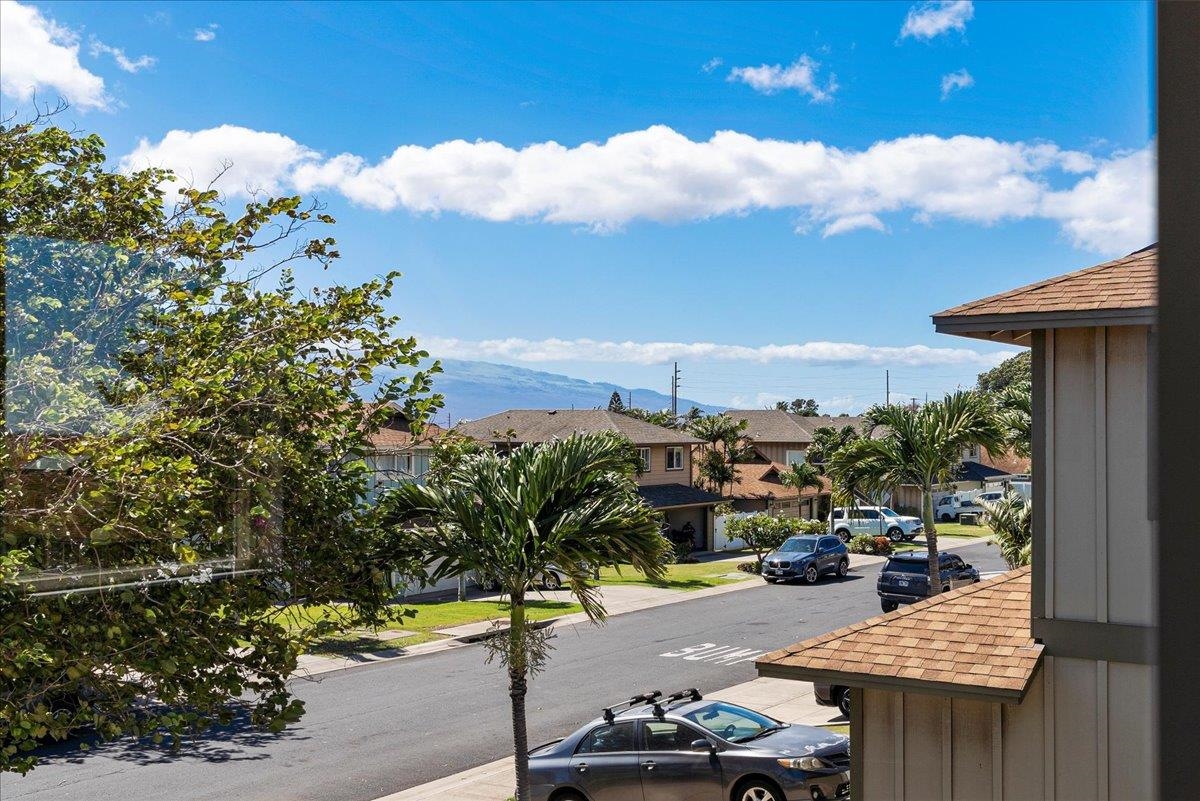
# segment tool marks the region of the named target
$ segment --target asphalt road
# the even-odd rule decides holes
[[[307,703],[303,722],[279,735],[263,734],[243,724],[212,732],[174,756],[164,747],[130,740],[107,744],[86,752],[73,742],[49,749],[46,761],[24,778],[0,773],[0,801],[26,800],[207,801],[218,799],[257,801],[366,801],[505,756],[511,749],[510,715],[503,669],[484,663],[485,649],[476,645],[423,656],[363,666],[295,682],[295,693]],[[842,580],[827,578],[816,586],[766,585],[613,617],[605,627],[580,626],[557,629],[549,666],[532,681],[527,702],[530,740],[534,744],[565,735],[597,715],[601,707],[645,690],[718,689],[757,677],[752,662],[757,655],[880,613],[872,568]],[[983,572],[1004,569],[995,548],[977,544],[957,551]]]

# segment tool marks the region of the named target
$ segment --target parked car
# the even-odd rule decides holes
[[[774,801],[846,798],[849,794],[849,738],[820,728],[786,723],[735,704],[706,700],[694,689],[663,697],[660,692],[643,694],[604,710],[602,714],[567,737],[532,749],[529,755],[531,797],[536,801],[611,801],[685,799],[692,801]]]
[[[903,516],[887,507],[866,506],[849,508],[843,507],[835,508],[832,513],[833,532],[845,542],[858,535],[877,536],[887,536],[892,542],[910,541],[924,532],[923,522],[919,517]]]
[[[536,577],[536,584],[546,590],[557,590],[561,588],[566,580],[565,572],[552,564],[548,570]],[[471,577],[475,584],[483,589],[494,592],[502,589],[497,577],[485,575],[481,573],[476,573]]]
[[[850,688],[845,686],[822,683],[814,683],[814,693],[815,699],[819,705],[838,707],[841,713],[848,719],[850,715]]]
[[[909,551],[890,556],[878,577],[877,589],[883,611],[888,612],[895,610],[900,603],[910,603],[929,597],[928,554],[924,551]],[[939,560],[942,592],[980,581],[979,571],[953,553],[939,552]]]
[[[799,535],[790,537],[776,550],[766,556],[763,561],[761,574],[766,582],[771,583],[801,578],[808,584],[814,584],[823,574],[834,574],[844,577],[849,571],[849,559],[848,550],[843,540],[831,535]]]

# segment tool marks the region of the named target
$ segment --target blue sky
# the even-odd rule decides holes
[[[329,273],[301,275],[308,282],[353,281],[394,268],[406,273],[394,309],[434,352],[666,390],[672,360],[680,361],[685,395],[711,403],[756,406],[778,397],[813,396],[834,412],[883,400],[885,369],[896,397],[934,395],[972,381],[1003,349],[933,333],[929,315],[946,307],[1135,250],[1153,237],[1152,7],[1143,3],[982,3],[632,4],[12,3],[0,4],[4,111],[27,108],[31,91],[72,101],[63,121],[102,134],[120,165],[162,164],[198,181],[210,179],[221,161],[234,162],[221,187],[236,201],[250,188],[317,195],[337,218],[343,263]]]

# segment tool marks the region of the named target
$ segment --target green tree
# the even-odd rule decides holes
[[[608,412],[624,413],[626,410],[626,406],[619,391],[614,390],[610,397],[608,405]]]
[[[875,405],[866,412],[864,423],[867,432],[883,431],[881,436],[856,439],[832,454],[826,462],[826,472],[840,490],[876,496],[904,484],[920,486],[928,552],[931,594],[939,593],[941,587],[936,526],[931,496],[934,486],[952,480],[953,471],[960,464],[962,450],[969,445],[979,445],[995,451],[1003,447],[1006,434],[998,409],[990,395],[971,391],[961,391],[916,408],[896,405]]]
[[[779,548],[788,537],[801,533],[815,533],[810,521],[806,521],[795,518],[773,516],[764,512],[744,517],[733,517],[726,522],[726,534],[729,539],[741,539],[756,556],[756,571],[761,573],[763,560],[767,554]]]
[[[525,617],[525,600],[540,575],[553,564],[566,575],[568,586],[592,621],[604,620],[605,608],[592,576],[596,567],[630,564],[653,580],[661,580],[671,548],[660,534],[658,516],[638,495],[633,477],[638,464],[637,450],[615,432],[597,432],[544,443],[521,445],[507,455],[489,451],[466,458],[448,479],[436,485],[403,485],[390,491],[383,504],[387,518],[400,534],[411,534],[409,550],[430,571],[431,580],[476,571],[496,578],[510,603],[508,628],[488,641],[508,672],[518,801],[528,801],[528,745],[525,704],[529,677],[542,667],[548,655],[545,631],[532,628]]]
[[[1022,384],[1029,385],[1032,380],[1032,372],[1031,351],[1026,350],[1005,360],[995,367],[978,375],[977,380],[977,390],[988,393],[1000,393],[1011,385]]]
[[[992,542],[1000,548],[1001,554],[1010,569],[1030,564],[1031,560],[1032,534],[1032,507],[1022,496],[1009,489],[1000,500],[991,503],[985,502],[983,517],[985,523],[993,532]]]
[[[303,712],[286,685],[306,639],[326,633],[328,624],[289,628],[287,601],[350,603],[347,625],[378,623],[394,615],[386,579],[393,549],[363,499],[368,475],[361,457],[395,401],[420,420],[434,404],[427,371],[377,385],[376,370],[415,367],[424,354],[413,340],[391,335],[396,319],[384,311],[396,274],[356,286],[298,292],[287,265],[299,261],[327,266],[339,256],[333,238],[307,234],[334,219],[296,197],[264,198],[228,215],[214,191],[186,189],[167,207],[159,187],[172,176],[160,170],[110,173],[99,137],[76,135],[41,122],[0,127],[4,358],[0,586],[0,769],[25,771],[35,764],[32,748],[87,724],[103,739],[130,734],[174,741],[248,706],[253,721],[279,731]]]
[[[737,464],[746,462],[753,454],[752,444],[744,434],[749,425],[745,419],[739,420],[724,414],[701,416],[688,425],[688,432],[705,442],[700,448],[698,467],[699,478],[711,490],[720,494],[737,479]]]
[[[846,425],[839,429],[831,426],[821,426],[813,430],[813,441],[808,448],[806,454],[806,462],[822,468],[829,454],[843,447],[850,442],[860,437],[860,433],[854,426]]]
[[[1024,457],[1030,457],[1032,449],[1032,395],[1030,383],[1024,382],[1014,382],[996,394],[1001,413],[1001,418],[1006,430],[1005,445],[1018,455]]]
[[[775,405],[775,409],[782,411],[786,411],[799,416],[819,416],[819,405],[815,399],[802,399],[798,398],[791,401],[778,401]]]
[[[783,484],[797,490],[798,494],[803,494],[804,490],[810,488],[820,490],[824,486],[820,470],[807,462],[789,464],[789,470],[781,475],[780,479]],[[799,507],[797,514],[799,515]]]

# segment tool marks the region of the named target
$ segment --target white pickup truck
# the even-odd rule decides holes
[[[945,495],[936,501],[934,512],[935,519],[944,522],[952,522],[957,521],[960,514],[980,514],[985,510],[980,502],[994,502],[1003,497],[1003,490],[992,490],[988,491],[975,491]]]

